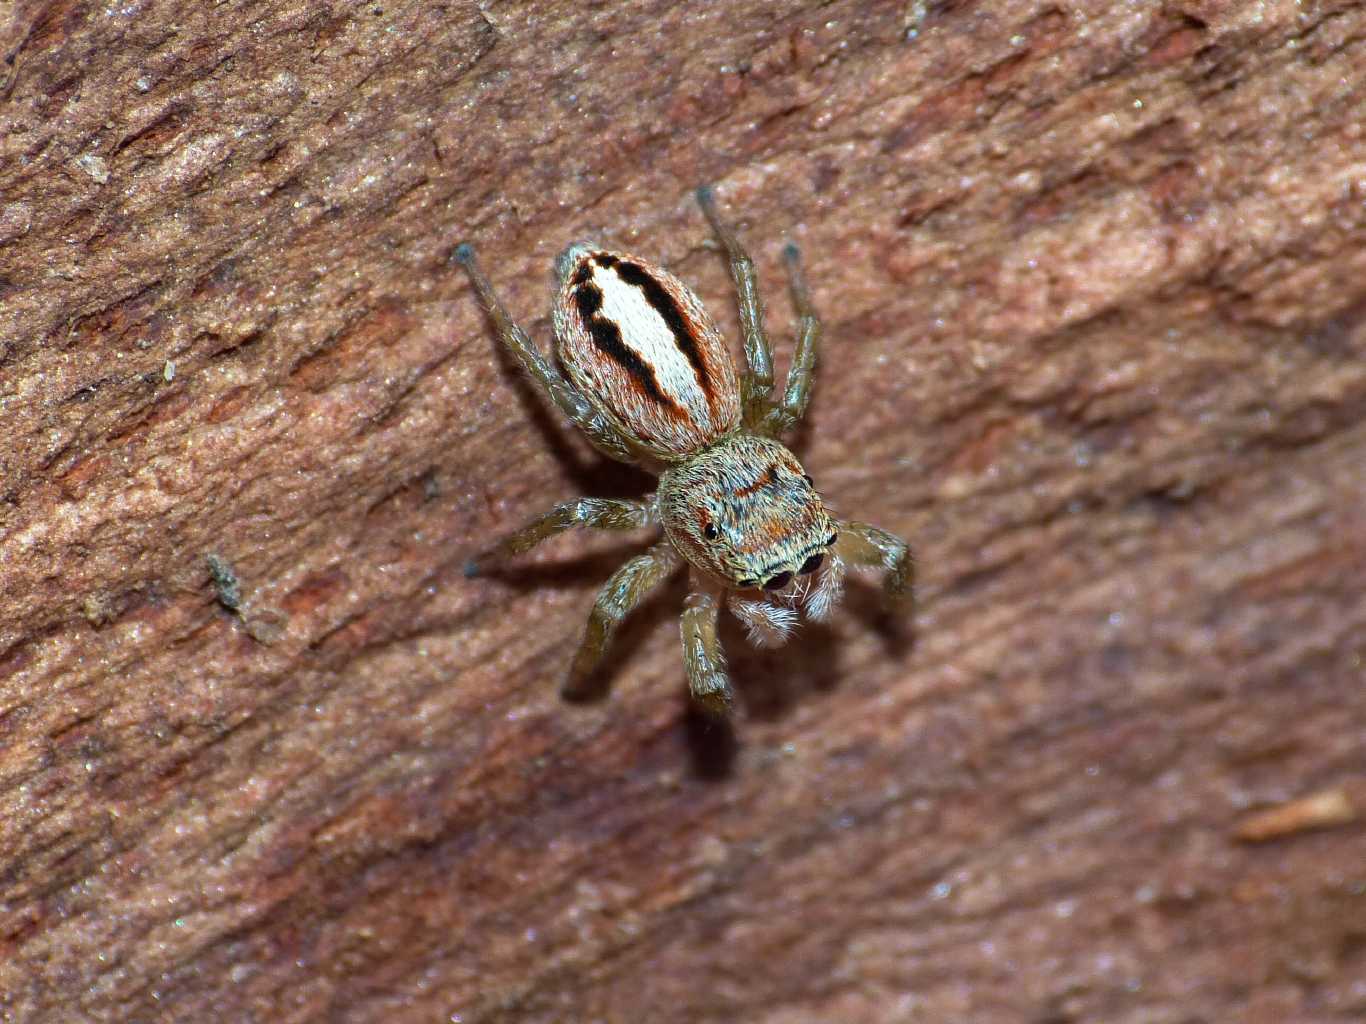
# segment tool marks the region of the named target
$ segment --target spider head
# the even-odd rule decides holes
[[[692,564],[734,588],[781,590],[798,576],[817,572],[838,535],[837,527],[794,454],[777,441],[743,432],[727,437],[669,469],[660,477],[659,502],[662,521],[669,540]]]

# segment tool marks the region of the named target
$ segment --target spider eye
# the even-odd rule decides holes
[[[784,571],[777,574],[764,582],[763,587],[767,590],[777,590],[787,585],[792,578],[792,573],[788,571]]]
[[[833,532],[825,543],[826,548],[831,547],[836,543],[838,537],[838,532]]]
[[[807,483],[810,487],[814,488],[814,479],[808,474],[803,474],[803,478]]]
[[[822,565],[824,554],[819,552],[806,559],[799,571],[800,574],[805,575],[815,572]]]
[[[704,537],[709,540],[715,540],[719,537],[719,532],[717,528],[714,524],[709,522],[704,525],[703,530]]]

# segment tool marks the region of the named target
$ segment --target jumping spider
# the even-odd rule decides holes
[[[695,294],[671,273],[644,260],[582,241],[570,245],[555,261],[559,287],[552,313],[562,377],[506,311],[466,243],[455,249],[502,343],[598,450],[614,459],[643,465],[659,474],[659,490],[641,501],[588,498],[562,503],[467,564],[467,575],[575,526],[622,530],[660,523],[665,537],[646,552],[629,560],[610,578],[597,599],[565,686],[570,693],[582,688],[626,614],[686,561],[692,568],[692,587],[680,624],[691,696],[710,712],[726,713],[734,701],[716,628],[723,603],[747,626],[752,643],[781,644],[797,623],[799,605],[813,621],[826,618],[841,594],[845,566],[883,568],[886,595],[900,598],[910,590],[911,557],[906,542],[870,524],[833,520],[795,455],[776,439],[800,421],[808,403],[821,327],[805,286],[797,246],[789,243],[784,252],[791,297],[799,318],[795,354],[781,402],[772,401],[773,369],[753,265],[734,232],[720,220],[711,188],[703,186],[695,197],[726,255],[738,299],[746,367],[738,376],[724,339]]]

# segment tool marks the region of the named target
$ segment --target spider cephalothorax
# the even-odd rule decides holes
[[[595,667],[619,622],[646,594],[686,562],[692,567],[694,585],[682,618],[685,663],[692,695],[710,711],[728,710],[733,698],[717,636],[717,615],[724,604],[744,622],[755,642],[782,642],[796,623],[800,607],[810,618],[823,618],[839,598],[845,565],[883,567],[887,594],[900,598],[909,588],[910,554],[903,540],[865,523],[834,521],[794,454],[775,439],[800,421],[808,400],[821,328],[800,273],[797,247],[785,248],[790,288],[799,318],[797,348],[781,401],[774,402],[771,357],[751,262],[733,233],[719,220],[710,188],[701,188],[696,197],[727,255],[740,306],[747,370],[738,375],[724,340],[698,298],[671,273],[649,262],[587,242],[573,243],[555,261],[559,285],[553,314],[560,361],[568,380],[555,370],[503,308],[466,244],[455,249],[506,347],[598,449],[614,458],[642,464],[660,472],[659,492],[640,501],[585,498],[561,504],[469,563],[471,575],[496,558],[526,551],[547,537],[577,525],[620,530],[661,523],[665,539],[627,563],[608,581],[596,603],[567,684],[577,690]]]
[[[691,563],[734,589],[782,590],[794,577],[816,572],[839,535],[835,523],[826,512],[810,477],[806,475],[793,454],[776,440],[745,433],[728,436],[661,475],[658,496],[660,516],[667,537]]]

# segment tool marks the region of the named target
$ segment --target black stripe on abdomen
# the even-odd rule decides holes
[[[711,405],[714,399],[712,384],[689,322],[673,297],[648,270],[638,264],[622,260],[617,262],[613,268],[622,280],[640,290],[646,302],[662,319],[673,335],[676,345],[693,367],[700,388]]]
[[[624,343],[618,325],[600,315],[604,296],[597,285],[585,282],[574,289],[575,303],[596,348],[623,369],[646,395],[676,414],[682,412],[661,389],[653,371],[637,354]]]

